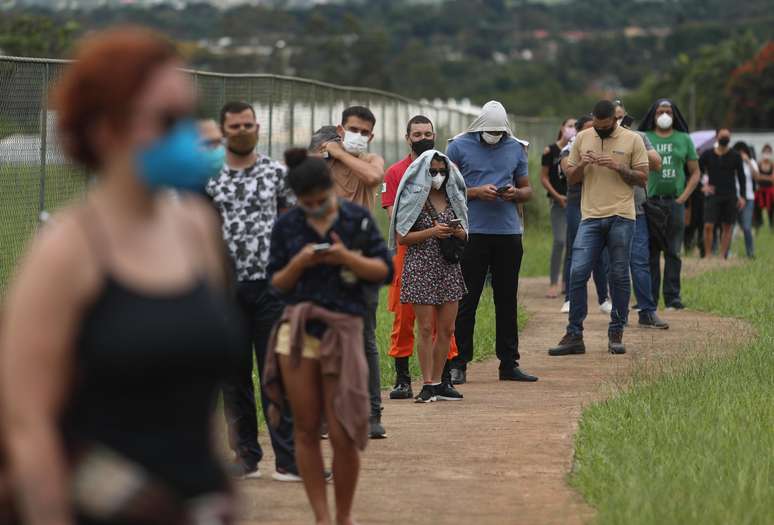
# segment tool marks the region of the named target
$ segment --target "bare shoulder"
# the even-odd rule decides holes
[[[219,223],[219,219],[213,205],[205,198],[201,196],[193,194],[184,194],[169,202],[177,220],[184,221],[193,222],[200,232],[205,233],[209,236],[217,234]]]
[[[550,153],[550,147],[548,146],[546,146],[543,151],[543,155],[546,155]]]

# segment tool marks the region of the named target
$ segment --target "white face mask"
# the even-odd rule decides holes
[[[435,174],[437,175],[432,176],[431,183],[433,188],[437,190],[439,190],[442,186],[446,177],[445,176],[440,174]]]
[[[659,128],[663,130],[671,129],[673,122],[673,117],[666,113],[662,113],[656,120],[656,123]]]
[[[369,141],[369,137],[361,135],[361,134],[348,131],[345,131],[345,135],[342,144],[345,150],[350,153],[357,155],[364,153],[367,151]]]
[[[497,144],[501,139],[503,135],[497,135],[486,132],[482,132],[482,137],[484,141],[491,145]]]

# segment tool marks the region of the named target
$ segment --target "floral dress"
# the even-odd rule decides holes
[[[442,256],[438,239],[430,238],[420,243],[409,246],[405,258],[400,296],[401,303],[432,305],[439,305],[460,300],[466,293],[465,283],[459,263],[449,263]],[[410,231],[421,231],[433,227],[433,219],[425,206]],[[438,222],[446,223],[457,217],[447,199],[447,206],[445,210],[438,214]]]

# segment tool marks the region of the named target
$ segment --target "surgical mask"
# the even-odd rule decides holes
[[[418,156],[427,151],[434,149],[435,143],[433,139],[424,139],[410,143],[413,152]]]
[[[254,152],[258,139],[257,133],[251,132],[246,133],[242,133],[228,137],[227,144],[229,152],[230,151],[236,155],[241,156],[247,156]]]
[[[209,160],[208,162],[213,174],[216,174],[222,169],[225,162],[226,155],[226,151],[224,145],[220,145],[214,148],[205,148],[204,152],[207,156]]]
[[[576,129],[573,127],[565,127],[563,130],[562,135],[563,133],[563,138],[568,141],[575,137],[577,133]]]
[[[718,139],[718,144],[722,147],[726,147],[729,145],[730,141],[730,137],[722,137]]]
[[[298,204],[299,208],[303,211],[307,218],[314,219],[322,219],[328,215],[333,205],[332,199],[329,198],[324,204],[322,204],[316,208],[309,208],[300,203]]]
[[[179,122],[168,132],[152,144],[138,152],[136,159],[140,179],[152,190],[167,188],[196,191],[202,191],[208,179],[215,175],[223,166],[222,161],[215,169],[215,164],[205,148],[201,147],[199,134],[194,120],[186,119]]]
[[[667,130],[671,128],[673,123],[673,119],[672,116],[666,113],[662,113],[656,120],[656,123],[659,128],[663,130]]]
[[[491,134],[491,133],[486,132],[482,132],[482,137],[484,141],[491,145],[497,144],[502,138],[502,135]]]
[[[447,176],[439,174],[437,174],[432,176],[431,181],[432,187],[436,190],[440,190]]]
[[[599,137],[602,139],[608,138],[613,132],[615,128],[614,126],[611,127],[602,129],[598,128],[594,128]]]
[[[349,131],[345,131],[345,135],[342,144],[345,150],[351,154],[358,155],[366,152],[368,147],[369,137],[361,135],[362,134]]]

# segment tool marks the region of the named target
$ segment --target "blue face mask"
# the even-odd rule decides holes
[[[216,174],[223,166],[222,158],[216,169],[212,153],[200,144],[200,137],[195,122],[189,119],[179,122],[165,135],[139,153],[137,157],[140,178],[152,190],[167,188],[195,191],[202,191],[208,179]]]

